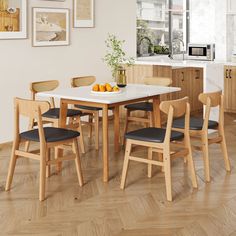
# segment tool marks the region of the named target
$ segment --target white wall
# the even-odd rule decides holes
[[[226,44],[227,46],[226,27],[226,10],[227,4],[226,0],[190,0],[190,10],[191,8],[190,17],[190,42],[195,43],[216,43],[216,60],[227,60]]]
[[[56,7],[72,9],[72,0],[67,0],[64,2],[52,2],[48,1],[30,0],[28,10],[28,40],[0,40],[0,109],[1,113],[0,118],[0,143],[6,142],[12,140],[13,134],[13,97],[18,96],[18,97],[29,98],[29,83],[33,81],[56,79],[60,81],[60,87],[69,87],[69,79],[74,76],[85,75],[95,75],[99,81],[106,81],[111,79],[111,74],[101,59],[105,52],[104,40],[106,39],[108,32],[116,34],[120,38],[126,40],[125,49],[128,55],[135,56],[136,52],[136,0],[95,0],[95,28],[84,29],[80,28],[76,29],[71,29],[71,46],[45,47],[32,47],[31,42],[31,17],[32,7]]]

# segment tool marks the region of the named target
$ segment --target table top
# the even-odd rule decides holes
[[[90,91],[92,90],[92,86],[86,86],[75,88],[71,88],[57,89],[53,91],[44,92],[38,93],[38,97],[52,97],[62,99],[62,98],[66,99],[97,103],[106,104],[110,104],[122,102],[137,99],[149,97],[158,95],[171,93],[176,92],[181,90],[181,88],[175,87],[168,87],[151,85],[137,84],[128,84],[125,88],[121,88],[122,92],[117,94],[107,95],[94,94]]]

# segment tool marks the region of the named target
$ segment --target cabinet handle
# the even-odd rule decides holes
[[[200,79],[200,71],[199,70],[195,70],[196,75],[195,78],[196,79]]]
[[[230,68],[229,73],[229,78],[232,79],[231,73],[232,71]]]
[[[227,80],[229,78],[228,74],[229,70],[227,68],[226,70],[226,76],[225,74],[226,78]]]
[[[184,72],[180,72],[182,73],[182,81],[183,83],[185,79]]]

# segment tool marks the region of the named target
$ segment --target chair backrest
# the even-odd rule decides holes
[[[182,117],[186,112],[186,104],[187,104],[189,100],[188,97],[185,97],[177,100],[173,100],[165,101],[161,102],[160,107],[161,111],[168,115],[171,106],[173,109],[173,117]]]
[[[34,82],[30,83],[31,96],[32,100],[35,100],[36,98],[36,94],[40,92],[51,91],[56,89],[59,85],[59,81],[57,80],[47,80],[49,81],[44,81]],[[55,107],[54,97],[50,99],[51,107]]]
[[[94,76],[85,76],[81,77],[76,77],[71,79],[71,86],[74,87],[88,86],[92,84],[96,81],[96,77]]]
[[[170,86],[172,83],[172,79],[167,77],[145,77],[144,79],[144,83],[147,85],[153,85],[166,86]]]
[[[49,110],[50,106],[49,102],[45,101],[38,101],[23,99],[19,98],[15,98],[14,100],[15,120],[15,133],[16,137],[19,136],[20,130],[20,116],[28,117],[28,118],[37,120],[39,131],[40,136],[40,140],[44,140],[44,136],[43,127],[42,118],[41,114]]]
[[[221,104],[221,99],[222,91],[216,91],[218,92],[203,93],[199,94],[199,101],[201,101],[204,105],[208,105],[207,104],[208,99],[210,99],[210,107],[214,107],[222,105]]]
[[[224,101],[222,93],[222,91],[218,91],[214,92],[204,93],[199,94],[199,98],[198,96],[199,101],[205,105],[205,111],[204,120],[203,129],[208,129],[208,123],[210,116],[211,108],[214,107],[219,107],[219,118],[218,120],[221,125],[225,124],[224,123]]]
[[[167,145],[170,141],[171,134],[173,119],[176,118],[185,116],[185,124],[184,133],[189,132],[190,113],[190,109],[189,98],[187,97],[185,97],[177,100],[173,100],[165,101],[161,102],[160,107],[161,111],[168,115],[166,130],[165,141],[163,141],[167,143]]]

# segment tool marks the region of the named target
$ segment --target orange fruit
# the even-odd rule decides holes
[[[99,87],[99,91],[101,92],[105,92],[106,90],[105,85],[100,84]]]
[[[99,85],[97,84],[95,84],[92,88],[93,91],[99,91]]]
[[[105,84],[106,91],[111,92],[112,90],[112,86],[108,83]]]

